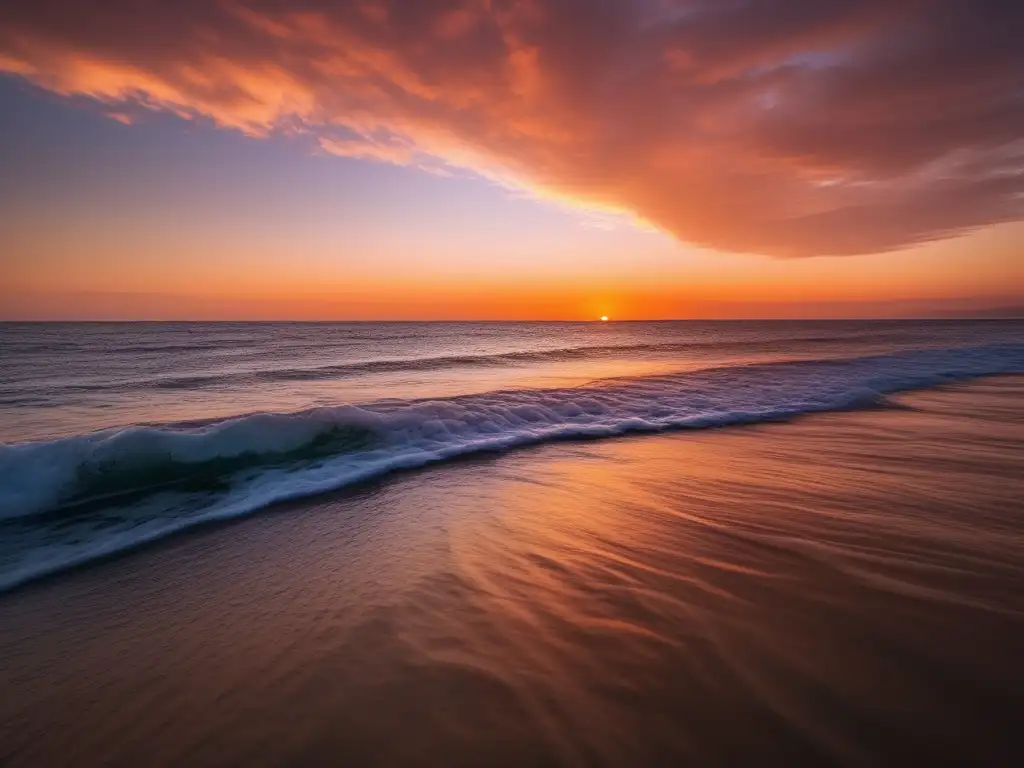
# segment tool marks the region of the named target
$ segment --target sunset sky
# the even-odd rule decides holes
[[[1024,313],[1024,4],[1016,0],[189,0],[171,3],[152,0],[8,0],[0,6],[0,319],[547,319],[735,317],[881,317]]]

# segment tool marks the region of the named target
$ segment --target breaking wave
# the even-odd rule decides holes
[[[1002,344],[971,348],[915,351],[883,356],[722,367],[664,376],[605,380],[576,388],[503,391],[433,400],[383,402],[322,408],[290,414],[253,414],[202,425],[135,426],[50,441],[0,445],[0,537],[0,589],[149,541],[202,522],[240,516],[279,501],[320,493],[397,470],[419,466],[461,455],[561,439],[607,437],[621,434],[753,423],[875,403],[886,394],[996,374],[1024,373],[1024,344]]]

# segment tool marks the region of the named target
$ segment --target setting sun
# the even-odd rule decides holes
[[[1024,0],[0,0],[0,446],[0,726],[0,768],[67,765],[516,764],[903,764],[1024,765],[1024,735],[1011,711],[1023,709],[1024,505],[1019,504],[1024,436]]]

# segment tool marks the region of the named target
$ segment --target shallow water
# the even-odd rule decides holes
[[[0,323],[0,441],[15,442],[68,436],[110,427],[226,418],[252,412],[288,412],[348,402],[362,403],[391,398],[406,400],[446,397],[526,387],[565,387],[602,379],[759,362],[877,355],[913,349],[967,347],[998,343],[1024,343],[1024,321],[838,321],[712,322],[690,321],[642,323]]]
[[[0,324],[4,377],[0,383],[0,424],[8,444],[0,444],[0,590],[174,534],[195,525],[251,514],[281,500],[311,496],[394,471],[472,454],[550,441],[754,423],[837,409],[879,405],[891,393],[997,374],[1024,373],[1024,322],[555,323],[181,324]]]
[[[397,764],[432,765],[1020,765],[1024,754],[1020,715],[1024,707],[1024,485],[1024,379],[1015,377],[894,396],[880,408],[814,415],[789,423],[545,445],[398,474],[354,489],[273,507],[264,513],[0,597],[0,763],[13,766],[83,764],[163,766]]]

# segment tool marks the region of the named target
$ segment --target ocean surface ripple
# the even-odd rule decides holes
[[[114,427],[51,439],[0,443],[0,589],[142,544],[201,523],[246,515],[276,502],[318,494],[389,473],[455,457],[554,440],[602,438],[631,433],[719,427],[785,419],[804,414],[882,404],[887,394],[1000,374],[1024,373],[1024,344],[1013,340],[951,348],[900,349],[887,354],[841,356],[851,343],[851,334],[838,335],[831,354],[810,357],[801,354],[689,360],[683,369],[661,368],[561,387],[524,386],[431,397],[385,397],[287,412],[259,412],[227,417]],[[607,355],[613,350],[679,352],[679,340],[647,341],[632,348],[604,342],[565,347],[563,338],[548,341],[549,350],[490,351],[489,359],[531,361]],[[411,357],[404,372],[417,371],[420,360],[475,360],[488,355]],[[811,329],[788,347],[805,351],[822,339]],[[735,336],[720,340],[721,348],[734,349],[754,342]],[[779,348],[779,339],[764,339],[763,348]],[[38,345],[24,345],[21,354],[36,355]],[[242,375],[236,370],[224,374],[232,382]],[[380,359],[381,370],[398,364]],[[251,381],[258,371],[243,374]]]

